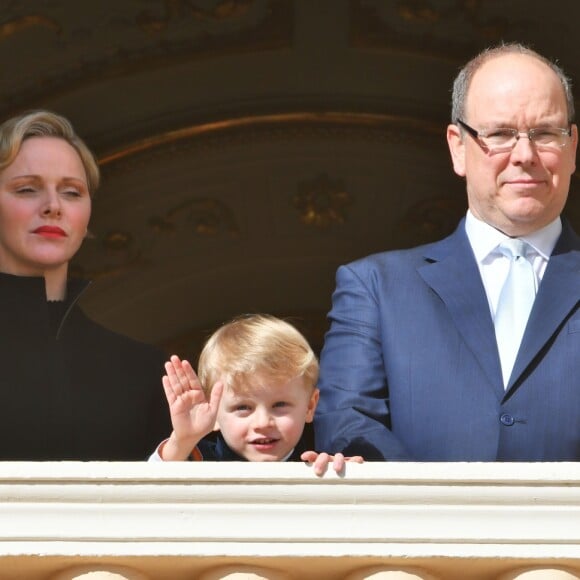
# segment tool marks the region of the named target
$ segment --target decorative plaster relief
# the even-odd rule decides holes
[[[491,44],[512,36],[525,39],[532,23],[526,18],[512,13],[509,17],[494,14],[494,6],[482,0],[458,0],[447,2],[432,0],[399,0],[387,3],[382,0],[350,0],[351,45],[358,47],[388,49],[438,57],[464,60],[467,54],[476,52],[484,44]]]
[[[327,228],[333,225],[343,225],[346,218],[346,209],[352,202],[352,196],[345,190],[343,181],[339,179],[332,180],[327,174],[323,173],[310,180],[298,184],[298,191],[293,199],[293,204],[299,213],[299,219],[303,224],[321,229]]]
[[[45,14],[32,13],[24,4],[18,3],[4,8],[0,19],[0,62],[4,80],[0,79],[0,115],[7,118],[12,110],[36,106],[47,99],[106,80],[127,76],[201,58],[279,49],[290,45],[293,37],[294,23],[293,3],[270,0],[232,0],[209,3],[198,0],[169,0],[154,2],[152,8],[143,10],[143,3],[135,1],[118,2],[112,7],[105,3],[93,3],[79,10],[77,4],[69,0],[56,0],[44,9]],[[53,34],[38,34],[46,29]],[[18,60],[13,57],[14,53],[20,54]]]

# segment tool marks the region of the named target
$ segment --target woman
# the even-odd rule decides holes
[[[36,111],[10,119],[0,127],[0,460],[145,460],[170,427],[160,381],[163,371],[164,354],[156,349],[107,330],[86,317],[77,304],[89,282],[67,279],[68,264],[86,236],[91,210],[91,199],[99,183],[99,169],[93,156],[65,118],[46,111]]]

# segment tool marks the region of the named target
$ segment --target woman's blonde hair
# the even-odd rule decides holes
[[[97,189],[100,179],[100,173],[96,159],[90,150],[82,140],[75,132],[70,122],[65,118],[52,112],[44,110],[38,110],[29,112],[7,119],[0,127],[0,173],[12,163],[18,154],[25,140],[32,137],[53,137],[63,139],[77,151],[86,173],[88,189],[92,196]]]
[[[314,388],[317,382],[319,367],[317,358],[304,336],[291,324],[273,316],[258,314],[253,314],[236,318],[220,327],[207,341],[200,355],[198,366],[198,375],[203,389],[207,394],[218,380],[224,381],[226,388],[243,389],[252,386],[252,378],[257,374],[262,374],[274,381],[288,381],[301,376],[307,388]]]

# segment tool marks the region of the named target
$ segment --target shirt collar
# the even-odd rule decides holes
[[[487,223],[476,218],[470,210],[468,209],[465,224],[465,229],[476,259],[478,263],[483,263],[490,255],[494,253],[498,245],[508,237],[503,233]],[[558,217],[546,226],[521,238],[531,245],[534,249],[543,259],[548,260],[562,231],[562,225],[560,217]]]
[[[294,452],[295,450],[295,448],[293,448],[287,455],[280,460],[281,461],[283,462],[288,461]]]

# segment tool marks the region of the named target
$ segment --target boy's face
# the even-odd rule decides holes
[[[301,436],[306,422],[312,422],[319,394],[317,389],[312,390],[304,385],[302,377],[285,382],[270,382],[266,376],[257,375],[251,386],[241,392],[236,393],[231,389],[226,389],[220,402],[216,423],[229,447],[235,452],[249,461],[281,461],[293,450]]]

